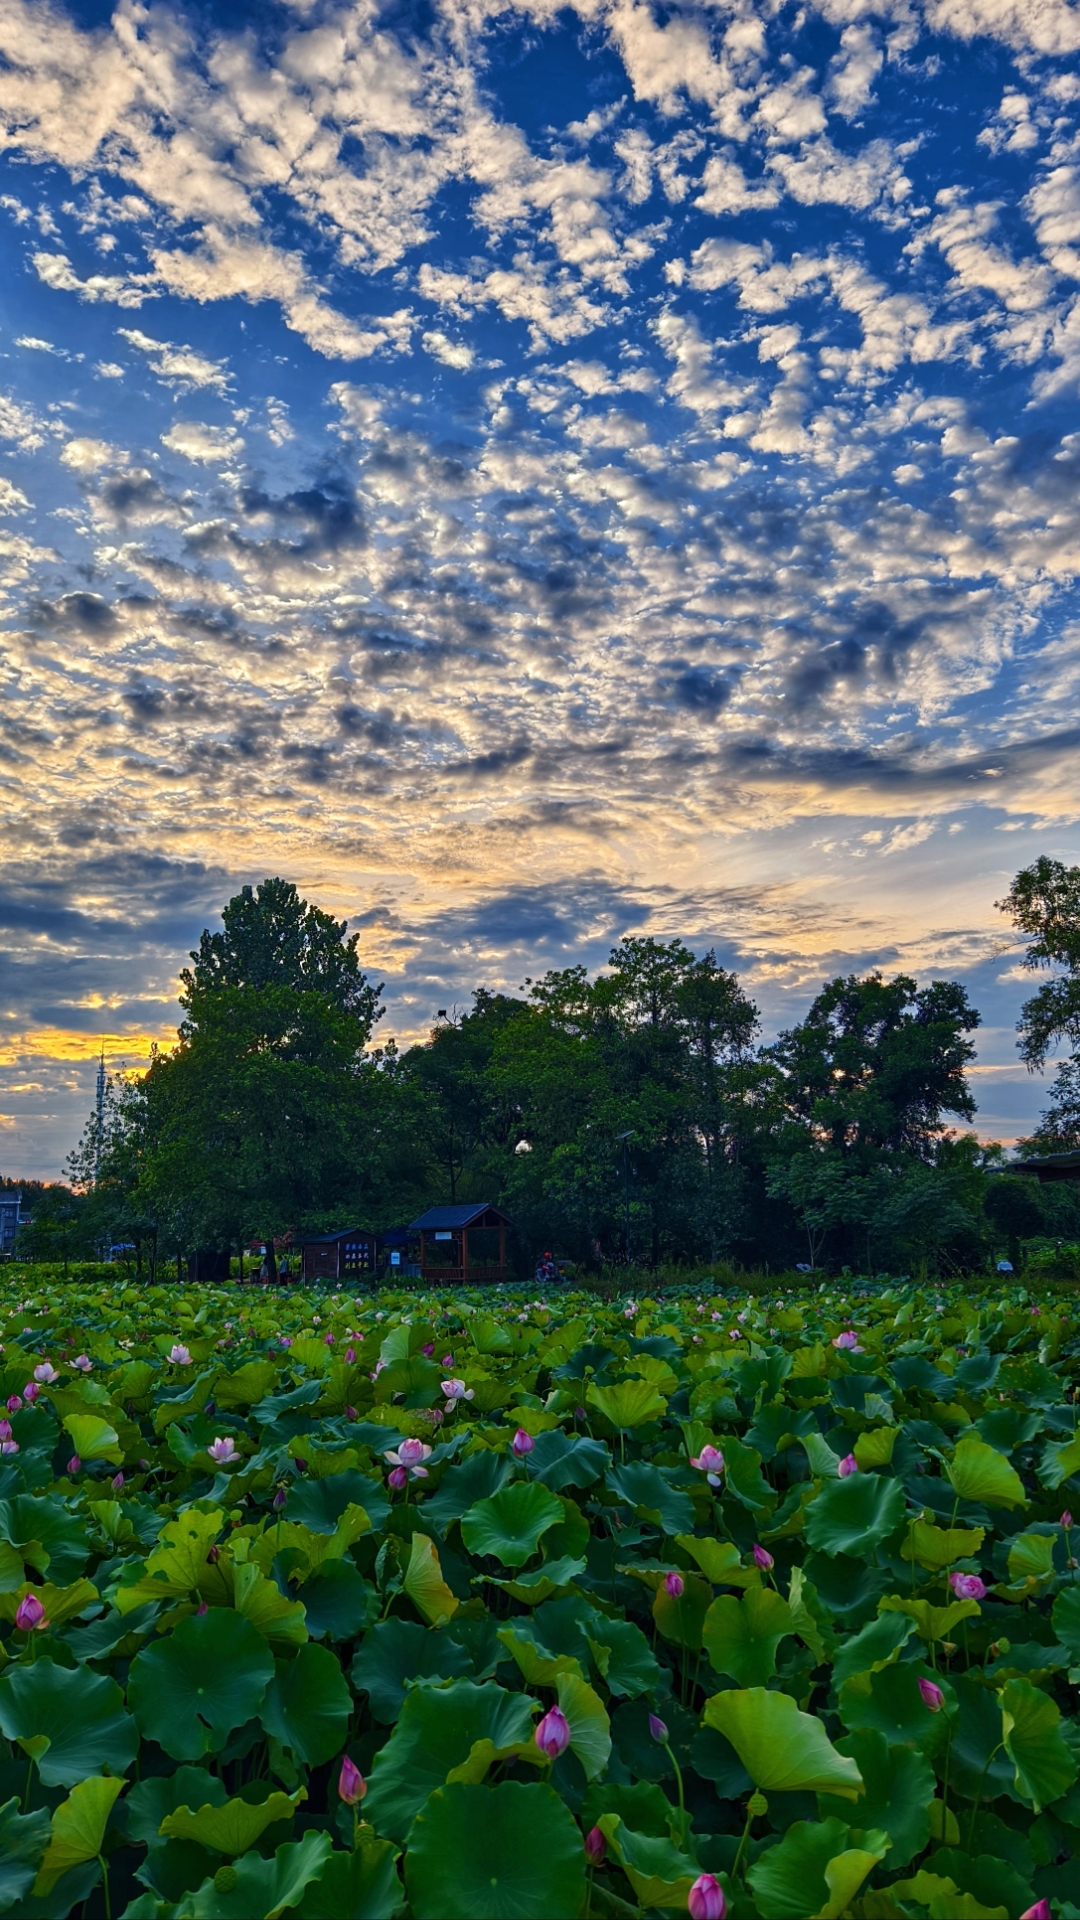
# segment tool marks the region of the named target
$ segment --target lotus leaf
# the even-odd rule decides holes
[[[585,1894],[585,1861],[579,1829],[564,1802],[548,1786],[505,1781],[494,1788],[458,1783],[435,1790],[415,1820],[405,1860],[405,1878],[411,1907],[418,1920],[577,1920]]]

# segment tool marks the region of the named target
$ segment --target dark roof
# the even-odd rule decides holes
[[[482,1215],[489,1212],[495,1214],[498,1219],[510,1224],[509,1216],[487,1202],[481,1202],[431,1208],[410,1224],[410,1231],[464,1228],[472,1224]]]
[[[1044,1156],[1034,1157],[1010,1163],[1000,1170],[1004,1172],[1018,1172],[1035,1176],[1042,1180],[1055,1180],[1080,1179],[1080,1152],[1073,1151]]]
[[[370,1239],[376,1237],[370,1228],[359,1226],[352,1227],[321,1234],[308,1234],[300,1237],[295,1244],[301,1246],[336,1243],[341,1240],[354,1239]]]

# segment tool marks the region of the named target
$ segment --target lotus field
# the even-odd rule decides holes
[[[1068,1303],[898,1283],[866,1294],[819,1290],[751,1300],[701,1294],[606,1304],[587,1294],[295,1295],[75,1283],[40,1293],[13,1278],[2,1311],[0,1448],[0,1908],[22,1915],[227,1920],[294,1914],[305,1920],[533,1920],[688,1911],[696,1920],[1080,1917],[1080,1589],[1070,1500],[1080,1508],[1076,1319]]]

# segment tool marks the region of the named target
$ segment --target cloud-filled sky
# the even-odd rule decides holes
[[[119,1065],[174,1031],[176,974],[188,947],[237,885],[278,871],[360,929],[367,968],[388,981],[386,1030],[421,1034],[435,1009],[580,958],[595,966],[625,931],[679,935],[744,972],[771,1031],[799,1016],[831,971],[867,966],[965,978],[984,1018],[976,1086],[981,1133],[1010,1139],[1034,1122],[1042,1089],[1016,1065],[1013,1026],[1029,982],[994,900],[1038,851],[1076,860],[1080,809],[1080,7],[1063,0],[832,0],[817,6],[593,0],[501,8],[474,0],[166,5],[0,0],[0,437],[3,867],[0,877],[0,1167],[22,1176],[57,1174],[89,1107],[98,1035]]]

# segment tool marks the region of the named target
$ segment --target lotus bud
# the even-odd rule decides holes
[[[6,1404],[8,1412],[16,1412],[20,1410],[23,1404],[21,1396],[17,1394],[13,1394],[8,1397]]]
[[[387,1477],[388,1485],[394,1489],[399,1489],[407,1485],[408,1479],[408,1473],[406,1468],[402,1466],[396,1466],[389,1471]]]
[[[512,1450],[519,1458],[527,1455],[534,1450],[534,1439],[524,1428],[519,1427],[514,1434],[512,1442]]]
[[[302,1474],[307,1471],[307,1462],[305,1457],[294,1456],[294,1464],[297,1471]]]
[[[356,1349],[351,1345],[347,1347],[344,1358],[347,1364],[352,1365],[356,1363]]]
[[[727,1912],[727,1899],[719,1881],[713,1874],[703,1873],[694,1881],[687,1896],[687,1909],[692,1920],[724,1920]]]
[[[15,1625],[24,1632],[30,1632],[48,1625],[43,1605],[36,1595],[28,1592],[21,1601],[15,1613]]]
[[[123,1471],[118,1471],[112,1478],[111,1485],[114,1491],[120,1492],[125,1484]]]
[[[945,1697],[941,1688],[934,1682],[924,1677],[918,1677],[918,1688],[924,1704],[931,1712],[936,1713],[942,1710],[945,1704]]]
[[[657,1742],[662,1744],[667,1742],[669,1735],[669,1731],[665,1722],[657,1715],[650,1713],[648,1717],[648,1729],[651,1737]]]
[[[207,1563],[211,1564],[216,1563],[220,1555],[220,1549],[216,1544],[212,1544],[208,1549],[206,1557]]]
[[[849,1453],[838,1462],[838,1477],[845,1478],[859,1471],[858,1463],[854,1453]]]
[[[208,1611],[208,1603],[201,1601],[199,1606],[196,1610],[196,1617],[203,1617]]]
[[[1062,1512],[1060,1519],[1060,1524],[1063,1530],[1067,1532],[1071,1531],[1073,1524],[1073,1517],[1070,1510],[1067,1509]]]
[[[40,1393],[40,1386],[36,1381],[32,1380],[26,1384],[23,1390],[23,1397],[26,1403],[31,1404],[36,1401]]]
[[[569,1723],[559,1706],[553,1706],[543,1717],[536,1728],[534,1737],[536,1745],[549,1759],[556,1759],[570,1746],[571,1734]]]
[[[34,1369],[34,1381],[44,1384],[50,1384],[56,1381],[60,1376],[50,1362],[46,1360]]]
[[[752,1557],[758,1569],[765,1572],[769,1571],[775,1566],[774,1558],[767,1549],[759,1544],[755,1544],[752,1550]]]
[[[354,1806],[362,1800],[367,1791],[367,1783],[363,1775],[347,1755],[343,1757],[338,1782],[338,1796],[346,1805]]]
[[[594,1825],[585,1838],[584,1846],[586,1855],[589,1862],[594,1867],[602,1864],[606,1856],[607,1848],[606,1837],[598,1826]]]
[[[278,1486],[275,1492],[271,1503],[274,1510],[278,1512],[285,1506],[287,1499],[287,1489],[283,1486]]]
[[[359,1418],[358,1411],[354,1406],[347,1404],[344,1409],[345,1417],[352,1422],[357,1422]]]
[[[668,1596],[675,1600],[680,1600],[684,1592],[684,1582],[682,1576],[677,1571],[669,1571],[664,1578],[664,1589]]]
[[[20,1451],[18,1441],[11,1437],[0,1440],[0,1454],[7,1456],[16,1454]]]
[[[79,1456],[75,1454],[68,1461],[66,1470],[69,1475],[75,1475],[81,1470],[82,1462]]]
[[[1020,1916],[1020,1920],[1052,1920],[1052,1913],[1049,1899],[1044,1896],[1031,1906]]]
[[[72,1365],[76,1368],[85,1373],[91,1371],[93,1363],[87,1354],[83,1353],[74,1358]]]
[[[949,1576],[949,1584],[953,1591],[959,1598],[980,1601],[986,1597],[987,1588],[979,1576],[956,1571]]]

